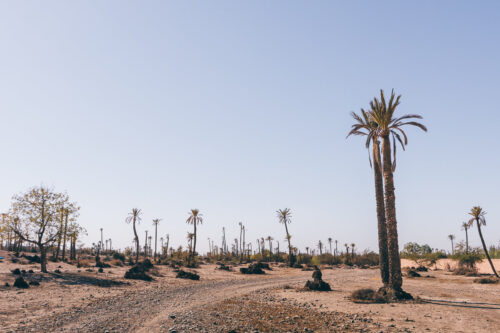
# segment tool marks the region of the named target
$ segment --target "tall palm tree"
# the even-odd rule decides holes
[[[269,249],[270,251],[269,260],[271,260],[272,254],[272,240],[274,240],[274,238],[270,236],[267,236],[266,240],[269,242]]]
[[[351,256],[354,260],[355,250],[354,250],[355,248],[355,243],[351,243]]]
[[[346,249],[346,260],[348,258],[349,254],[349,247],[347,243],[344,244],[344,245]]]
[[[134,237],[136,245],[136,263],[138,262],[139,258],[139,239],[137,234],[136,225],[136,224],[140,223],[142,214],[141,210],[137,208],[133,208],[126,219],[126,223],[128,223],[132,222],[133,226]]]
[[[330,237],[329,236],[328,241],[330,249],[330,254],[334,254],[332,252],[332,238]]]
[[[157,259],[157,227],[159,223],[162,220],[157,218],[158,219],[153,219],[153,224],[155,228],[155,244],[154,257],[154,261],[158,260]]]
[[[472,217],[468,222],[470,226],[472,226],[475,220],[477,226],[479,235],[482,243],[483,249],[492,269],[493,272],[496,277],[500,277],[499,276],[496,270],[490,257],[483,237],[481,229],[481,225],[486,225],[485,215],[486,213],[482,208],[478,206],[474,206],[469,213]]]
[[[309,254],[309,247],[306,247],[306,252],[308,256]]]
[[[338,251],[338,240],[335,240],[335,255],[337,255]]]
[[[401,265],[399,251],[397,226],[394,182],[393,175],[396,165],[396,140],[400,143],[403,149],[408,142],[407,136],[402,127],[406,125],[415,126],[427,132],[426,127],[413,119],[423,119],[420,115],[411,114],[398,117],[393,117],[396,109],[400,102],[401,95],[396,97],[393,90],[388,103],[386,102],[383,90],[380,90],[380,100],[374,98],[370,104],[371,108],[370,117],[377,123],[379,135],[382,139],[383,169],[385,193],[385,203],[388,245],[389,269],[389,287],[398,293],[394,294],[398,297],[405,295],[398,292],[402,291],[402,282]],[[391,136],[393,147],[391,154]]]
[[[241,260],[241,253],[243,252],[242,249],[242,238],[243,230],[243,226],[242,222],[239,222],[240,229],[239,248],[237,250],[237,254],[236,254],[238,257],[238,251],[240,255],[240,262]]]
[[[322,254],[323,246],[323,242],[322,244],[321,240],[318,241],[318,246],[320,253],[321,256]]]
[[[288,224],[291,223],[291,209],[287,208],[283,209],[280,209],[276,212],[280,223],[284,224],[286,231],[286,238],[288,242],[288,247],[289,253],[288,257],[289,265],[293,265],[292,251],[291,242],[290,243],[291,236],[288,231]]]
[[[468,230],[470,227],[468,223],[467,222],[463,222],[462,224],[462,228],[465,232],[466,236],[466,253],[468,253],[468,247],[469,249],[468,242]]]
[[[454,254],[454,246],[453,242],[455,238],[455,235],[451,234],[449,235],[448,236],[449,240],[450,238],[451,244],[451,250],[452,248],[451,254]]]
[[[193,224],[194,228],[194,233],[193,231],[194,236],[193,247],[190,260],[193,259],[196,252],[197,231],[197,224],[199,224],[203,222],[202,214],[200,214],[198,209],[191,209],[190,214],[187,220],[185,221],[189,224]]]
[[[353,135],[362,136],[366,136],[366,140],[365,147],[369,150],[371,145],[372,151],[372,156],[369,160],[374,172],[375,195],[376,203],[377,219],[380,272],[382,281],[385,286],[389,283],[389,260],[388,255],[387,232],[386,216],[384,198],[384,192],[382,170],[382,164],[379,139],[380,135],[379,128],[377,124],[371,117],[370,113],[361,108],[361,116],[353,112],[351,114],[356,123],[352,125],[351,130],[346,137]]]

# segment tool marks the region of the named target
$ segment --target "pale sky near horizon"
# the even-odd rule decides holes
[[[284,246],[284,227],[277,222],[276,209],[292,208],[291,242],[303,250],[331,237],[341,244],[355,242],[357,249],[378,249],[373,177],[362,138],[344,139],[352,123],[349,113],[366,106],[381,88],[403,94],[398,114],[419,113],[430,132],[408,129],[409,143],[406,152],[399,151],[395,182],[400,245],[413,240],[450,251],[449,234],[465,239],[460,227],[472,205],[481,205],[488,213],[484,234],[488,245],[500,243],[500,167],[499,140],[500,34],[500,3],[496,1],[376,1],[43,1],[0,1],[0,112],[2,123],[0,134],[0,212],[9,209],[11,196],[40,183],[68,193],[81,207],[80,223],[88,230],[87,244],[99,240],[99,228],[103,226],[105,239],[112,237],[114,248],[132,245],[132,228],[123,221],[134,206],[144,211],[140,232],[142,246],[145,230],[152,231],[151,219],[160,217],[159,235],[170,234],[172,246],[186,245],[186,233],[192,229],[185,222],[190,208],[200,208],[206,222],[199,228],[200,249],[206,252],[208,236],[219,244],[223,225],[230,240],[238,236],[238,221],[247,226],[247,241],[271,235]],[[470,234],[472,246],[480,246],[476,228]]]

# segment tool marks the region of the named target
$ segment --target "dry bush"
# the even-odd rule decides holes
[[[92,262],[90,259],[81,259],[83,260],[79,260],[79,265],[78,263],[77,267],[81,267],[86,268],[90,267]]]
[[[239,269],[242,274],[265,274],[265,273],[260,267],[255,264],[251,264],[246,268],[243,267]]]
[[[181,270],[180,269],[176,276],[176,278],[181,278],[185,279],[198,280],[200,279],[200,276],[198,274]]]
[[[122,261],[118,259],[114,259],[110,261],[110,265],[115,266],[122,267],[124,266]]]
[[[128,279],[135,279],[147,281],[151,281],[154,279],[153,278],[145,273],[149,271],[149,270],[153,268],[153,266],[150,260],[146,259],[142,262],[138,263],[128,270],[126,272],[124,277]]]
[[[26,289],[24,288],[29,288],[29,286],[27,282],[22,278],[24,277],[19,276],[15,281],[14,283],[14,287],[21,288]]]
[[[370,288],[364,288],[356,290],[351,294],[351,300],[356,303],[387,303],[387,298],[381,293],[374,290]]]
[[[454,275],[475,276],[478,276],[478,272],[476,268],[474,267],[463,266],[459,266],[452,271]]]
[[[475,279],[474,280],[473,282],[475,283],[484,284],[494,284],[499,283],[500,279],[497,278],[493,276],[488,276],[490,277],[483,277]]]

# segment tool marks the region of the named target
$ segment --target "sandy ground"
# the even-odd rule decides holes
[[[200,281],[176,279],[171,267],[158,266],[158,275],[152,283],[122,279],[127,267],[106,268],[104,273],[90,272],[63,263],[49,263],[49,272],[59,269],[61,273],[40,274],[38,265],[15,263],[5,260],[0,265],[0,332],[231,332],[303,332],[307,331],[324,332],[496,332],[500,326],[500,284],[486,285],[473,283],[473,277],[456,276],[442,270],[425,272],[421,278],[404,278],[404,289],[425,301],[393,304],[355,304],[349,298],[350,293],[357,288],[378,288],[380,284],[379,271],[375,269],[359,269],[337,268],[323,270],[323,279],[331,284],[333,292],[307,292],[300,289],[313,272],[274,267],[263,276],[247,276],[236,272],[219,271],[212,265],[202,265],[197,271],[201,277]],[[39,280],[41,285],[27,289],[12,288],[15,277],[10,271],[16,268],[35,271],[25,275],[26,281]],[[7,281],[12,287],[3,287]],[[8,256],[0,251],[0,256]]]

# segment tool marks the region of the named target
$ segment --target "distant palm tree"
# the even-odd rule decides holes
[[[190,214],[186,222],[189,224],[193,224],[194,228],[194,233],[193,231],[194,236],[193,247],[191,254],[190,262],[192,265],[191,260],[195,258],[194,257],[196,252],[197,230],[197,224],[202,223],[203,221],[202,214],[200,214],[198,209],[191,209]]]
[[[330,254],[334,254],[332,252],[332,238],[330,237],[329,236],[328,241],[330,249]]]
[[[154,257],[154,261],[158,260],[157,259],[157,227],[159,223],[162,220],[157,218],[158,219],[153,219],[153,224],[155,227],[155,244]]]
[[[379,257],[379,263],[381,278],[384,285],[389,284],[389,261],[388,254],[387,231],[386,216],[384,198],[384,194],[382,170],[382,164],[379,139],[380,133],[378,125],[372,118],[369,112],[361,108],[361,116],[353,112],[351,114],[356,123],[351,126],[351,130],[346,137],[353,135],[362,136],[366,136],[366,140],[365,147],[369,150],[371,144],[372,150],[372,158],[368,154],[371,167],[373,158],[373,164],[375,191],[377,218]]]
[[[269,242],[269,247],[270,251],[269,260],[271,260],[272,252],[272,240],[274,240],[274,238],[270,236],[267,236],[266,240]]]
[[[277,211],[277,215],[280,223],[284,224],[286,231],[286,240],[288,241],[288,245],[289,253],[288,259],[290,266],[293,265],[294,261],[292,257],[292,248],[290,240],[291,239],[291,235],[289,234],[287,225],[292,222],[291,221],[291,211],[288,207],[284,209],[280,209]]]
[[[239,253],[240,256],[240,262],[241,260],[241,254],[243,251],[242,245],[243,227],[243,223],[241,222],[239,222],[240,229],[239,244],[239,248],[237,248],[237,254],[236,252],[237,257]]]
[[[166,254],[168,257],[169,247],[169,234],[167,234],[166,237]],[[172,255],[172,252],[171,253]]]
[[[131,212],[126,219],[127,224],[128,223],[132,222],[133,226],[134,237],[136,245],[136,263],[138,262],[139,258],[139,240],[136,229],[136,224],[140,223],[142,213],[140,209],[134,208]]]
[[[462,228],[465,232],[466,236],[466,253],[468,253],[468,247],[469,249],[468,242],[468,230],[470,227],[468,223],[467,222],[463,222],[462,224]]]
[[[396,140],[400,143],[403,149],[408,142],[406,133],[401,128],[406,125],[415,126],[427,132],[426,127],[413,119],[422,119],[421,115],[410,114],[395,118],[393,117],[402,95],[396,97],[393,90],[388,103],[386,102],[383,90],[380,90],[380,101],[375,97],[370,104],[371,108],[370,117],[377,123],[379,134],[382,139],[383,167],[384,182],[385,188],[385,203],[388,245],[389,267],[389,286],[395,291],[399,293],[402,289],[402,281],[401,264],[399,251],[397,225],[393,173],[396,166]],[[393,150],[391,153],[391,135],[392,137]],[[394,155],[394,160],[391,159]]]
[[[481,225],[486,225],[485,215],[486,213],[482,208],[478,206],[474,206],[469,213],[472,217],[468,222],[470,226],[472,226],[475,220],[477,226],[479,235],[482,243],[483,249],[492,269],[495,276],[499,277],[498,273],[496,271],[492,261],[490,257],[483,237],[481,229]]]
[[[188,258],[192,258],[191,257],[193,252],[193,243],[194,233],[187,232],[188,248],[189,250],[188,254]],[[187,259],[189,260],[191,259]]]
[[[163,256],[165,253],[164,242],[164,238],[162,237],[160,237],[161,245],[161,252]]]
[[[309,254],[309,247],[306,247],[306,252],[308,256]]]
[[[451,244],[451,250],[452,248],[451,254],[454,254],[454,246],[453,242],[455,238],[455,235],[451,234],[449,235],[448,236],[449,240],[450,238]]]
[[[347,243],[344,244],[344,245],[346,249],[346,258],[348,258],[349,252],[349,247]]]
[[[354,258],[355,252],[355,243],[351,243],[351,257]]]
[[[335,240],[335,255],[337,255],[338,251],[338,242],[339,241]]]
[[[322,244],[321,240],[319,240],[318,244],[319,252],[320,250],[320,255],[322,255],[323,243]]]

